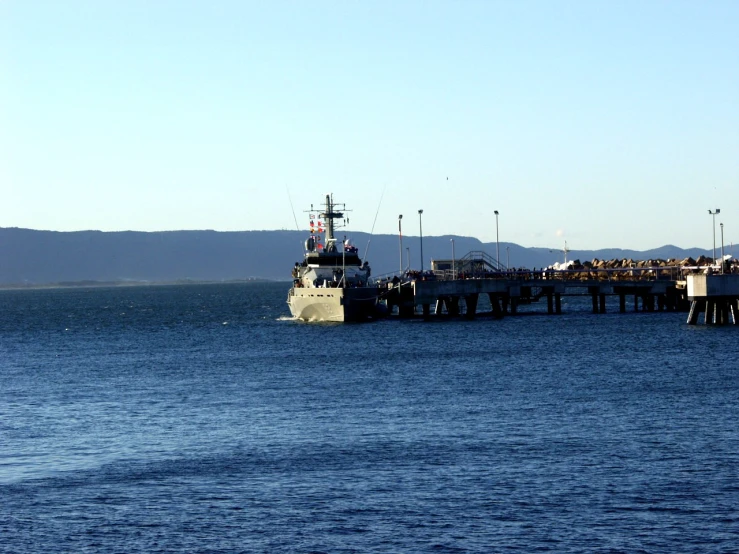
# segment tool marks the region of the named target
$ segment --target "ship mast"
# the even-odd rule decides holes
[[[332,198],[332,195],[326,194],[326,211],[318,216],[328,222],[328,227],[326,241],[327,245],[335,241],[334,232],[334,219],[340,219],[344,217],[343,212],[334,212],[334,206]]]

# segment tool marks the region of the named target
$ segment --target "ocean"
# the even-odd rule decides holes
[[[386,320],[363,324],[307,324],[291,320],[286,303],[288,283],[227,284],[0,291],[0,552],[243,553],[485,552],[731,553],[739,551],[739,338],[736,327],[687,326],[685,313],[591,313],[590,298],[564,298],[562,315],[545,316],[546,305],[523,306],[521,315],[495,320]]]

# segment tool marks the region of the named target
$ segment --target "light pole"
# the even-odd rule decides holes
[[[453,280],[457,279],[456,278],[456,266],[455,249],[454,238],[450,239],[452,247],[452,253],[453,259],[452,272]]]
[[[716,247],[715,220],[715,215],[719,214],[720,213],[720,209],[716,209],[712,212],[709,208],[708,213],[713,216],[713,264],[715,264]]]
[[[499,214],[498,210],[495,210],[494,212],[496,219],[496,261],[499,265],[500,264],[499,259],[500,259],[499,252],[499,237],[498,228],[499,230],[498,222],[498,218]]]
[[[402,252],[403,248],[402,241],[402,229],[401,222],[403,217],[401,213],[398,217],[399,237],[399,250],[400,264],[399,266],[400,276],[402,276],[402,269],[403,265],[402,260]]]
[[[724,237],[723,232],[724,224],[720,222],[721,236],[721,274],[725,273],[724,272]]]
[[[506,247],[507,261],[506,266],[507,270],[510,270],[509,255],[509,248],[508,246]]]
[[[418,211],[419,217],[419,221],[420,241],[420,245],[421,265],[421,273],[423,273],[423,244],[422,223],[422,219],[423,209],[419,209]]]

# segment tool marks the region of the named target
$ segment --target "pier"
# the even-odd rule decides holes
[[[700,313],[704,314],[703,323],[709,325],[718,325],[737,324],[737,313],[739,309],[739,274],[698,274],[687,276],[687,295],[690,302],[690,310],[687,323],[693,325],[698,323]]]
[[[674,266],[647,266],[623,268],[589,268],[569,270],[511,270],[502,267],[492,258],[481,252],[473,252],[458,260],[437,260],[432,262],[432,270],[425,272],[407,272],[403,279],[396,277],[384,284],[383,296],[389,311],[403,318],[416,317],[448,316],[477,317],[482,298],[490,302],[489,313],[495,317],[517,314],[519,305],[546,301],[546,314],[562,314],[562,296],[591,296],[593,314],[607,313],[607,297],[616,296],[619,300],[619,312],[636,311],[686,311],[690,308],[685,272],[697,269]],[[722,315],[727,310],[734,315],[739,306],[736,301],[733,305],[715,304]],[[739,292],[739,275],[735,275],[737,286]]]

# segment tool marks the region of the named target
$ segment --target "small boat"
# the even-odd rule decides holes
[[[332,195],[326,195],[324,211],[318,214],[310,213],[310,235],[304,244],[304,258],[302,262],[296,262],[292,272],[293,285],[289,292],[287,302],[293,317],[306,321],[346,322],[369,320],[377,315],[379,289],[370,283],[371,270],[368,262],[360,259],[357,248],[345,240],[341,243],[337,242],[334,232],[337,225],[336,220],[349,221],[344,218],[344,206],[335,204]]]

